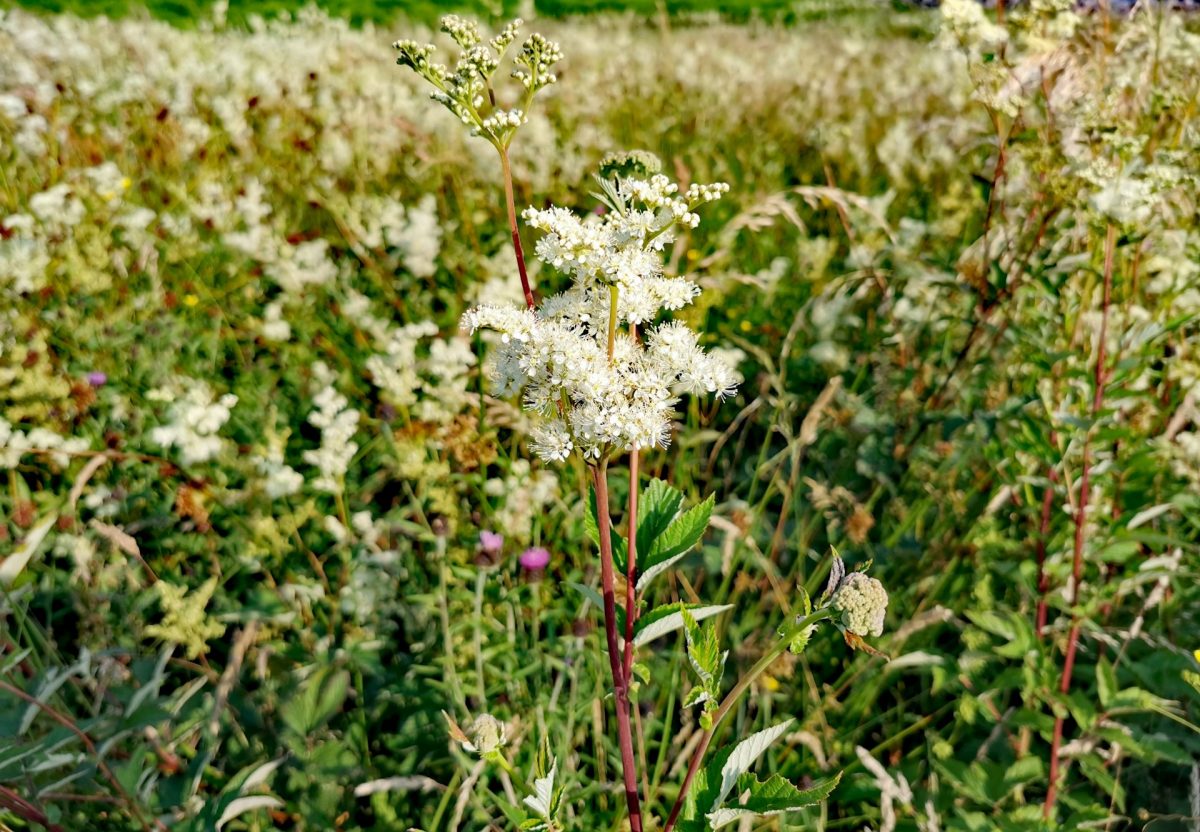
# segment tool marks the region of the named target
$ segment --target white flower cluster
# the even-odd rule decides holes
[[[303,461],[316,467],[321,474],[311,482],[315,489],[329,493],[342,493],[343,479],[351,460],[358,449],[358,445],[352,439],[356,432],[360,416],[358,411],[347,407],[349,401],[330,384],[322,389],[315,398],[316,410],[309,414],[308,422],[322,431],[320,448],[303,451]]]
[[[284,442],[277,436],[271,434],[266,452],[255,458],[255,463],[262,480],[262,486],[267,496],[273,499],[294,495],[300,491],[304,484],[304,477],[284,461]]]
[[[962,49],[970,54],[994,51],[1008,41],[1008,32],[1004,27],[993,22],[988,16],[982,5],[974,0],[942,0],[939,7],[942,29],[940,37],[943,42]]]
[[[610,331],[618,321],[610,320],[614,298],[618,319],[635,325],[653,320],[661,310],[681,308],[699,292],[693,282],[663,276],[660,248],[676,222],[692,224],[690,208],[723,192],[723,186],[689,190],[687,201],[674,198],[674,186],[657,176],[650,180],[619,181],[609,189],[612,213],[587,223],[561,208],[525,212],[532,225],[548,232],[536,249],[542,260],[569,271],[577,281],[570,290],[546,300],[537,311],[484,305],[467,312],[462,323],[472,331],[484,327],[502,333],[493,373],[494,388],[499,395],[523,394],[525,408],[543,417],[532,433],[531,449],[548,462],[565,460],[574,449],[592,460],[614,451],[666,446],[671,435],[671,420],[679,392],[731,395],[739,379],[734,368],[699,348],[696,334],[678,321],[648,328],[641,341],[632,334]]]
[[[153,442],[165,448],[177,448],[185,465],[211,460],[219,454],[225,445],[225,440],[218,436],[218,431],[229,420],[232,409],[238,401],[237,395],[226,394],[216,399],[208,384],[197,380],[187,380],[187,389],[182,396],[177,398],[168,393],[160,397],[172,401],[169,411],[170,423],[151,430],[150,437]]]
[[[413,414],[418,420],[445,424],[471,405],[476,396],[469,390],[471,368],[478,362],[467,339],[460,336],[440,340],[437,325],[430,321],[412,323],[396,327],[388,320],[372,313],[370,298],[350,288],[341,311],[358,326],[371,335],[379,352],[368,358],[365,365],[374,384],[382,391],[387,402],[395,407],[414,408]],[[427,355],[422,355],[423,348],[427,348]]]
[[[25,454],[32,452],[51,452],[50,457],[57,466],[66,467],[70,460],[70,454],[88,450],[89,446],[87,440],[76,437],[64,437],[45,428],[33,428],[26,432],[14,428],[9,421],[0,416],[0,469],[15,469]]]
[[[524,543],[530,540],[536,518],[546,512],[560,496],[558,476],[552,471],[542,468],[534,470],[528,459],[518,458],[513,460],[505,476],[487,479],[484,488],[485,494],[499,502],[492,514],[495,527],[516,542]]]
[[[888,595],[881,582],[860,572],[854,572],[842,579],[832,597],[830,604],[833,609],[841,613],[841,624],[848,632],[860,636],[877,636],[882,635],[888,601]]]

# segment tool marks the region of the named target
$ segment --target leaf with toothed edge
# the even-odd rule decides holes
[[[660,479],[653,479],[647,486],[643,492],[639,508],[641,513],[638,523],[637,540],[639,552],[650,552],[655,542],[668,527],[677,515],[683,500],[683,493]]]
[[[734,605],[705,605],[677,602],[661,606],[640,617],[635,625],[634,645],[640,647],[662,636],[683,628],[685,626],[684,611],[686,610],[695,623],[728,610]]]
[[[737,806],[715,808],[706,815],[713,830],[747,817],[778,815],[816,805],[826,800],[839,783],[843,773],[839,772],[834,776],[820,781],[810,788],[801,790],[778,774],[773,775],[764,783],[751,774],[745,774],[738,778],[736,785],[737,795],[749,791],[749,797]]]
[[[715,502],[714,496],[710,495],[707,499],[675,517],[655,539],[647,552],[639,570],[637,588],[640,592],[648,585],[649,581],[669,568],[698,543],[707,528]]]

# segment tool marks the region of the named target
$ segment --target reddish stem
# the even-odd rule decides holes
[[[631,832],[643,832],[631,727],[627,679],[624,672],[618,641],[616,617],[615,584],[611,537],[611,526],[607,477],[607,463],[603,461],[591,468],[596,496],[603,600],[606,638],[611,670],[624,782]]]
[[[1085,539],[1086,511],[1090,494],[1090,446],[1091,428],[1084,437],[1079,499],[1075,515],[1075,526],[1071,592],[1072,622],[1069,632],[1059,690],[1064,696],[1069,695],[1079,636],[1080,622],[1077,607],[1082,576]],[[1094,373],[1094,392],[1091,410],[1093,428],[1102,408],[1104,395],[1107,329],[1110,309],[1117,227],[1109,223],[1105,241],[1102,315],[1097,347],[1097,358]],[[1062,742],[1065,717],[1060,715],[1055,720],[1050,759],[1049,785],[1044,807],[1044,817],[1048,820],[1053,816],[1059,772],[1059,750]]]
[[[1057,471],[1052,468],[1049,472],[1049,483],[1044,492],[1039,533],[1036,552],[1037,562],[1037,589],[1039,596],[1036,613],[1036,633],[1039,640],[1042,638],[1047,621],[1048,610],[1046,598],[1049,588],[1049,578],[1045,571],[1045,557],[1055,489],[1058,479]],[[1050,441],[1055,442],[1053,432]]]
[[[511,168],[506,148],[501,148],[500,153],[504,183],[507,215],[519,274],[527,306],[531,311],[536,307],[530,284],[517,223]]]

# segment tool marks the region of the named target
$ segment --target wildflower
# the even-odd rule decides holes
[[[539,572],[547,567],[550,561],[550,554],[547,549],[540,547],[531,547],[523,552],[519,557],[519,562],[522,568],[531,572]]]
[[[91,371],[86,376],[86,380],[91,387],[97,388],[103,386],[107,383],[107,376],[104,372],[98,371]]]
[[[841,625],[848,632],[858,636],[878,636],[882,634],[888,600],[887,592],[879,581],[860,572],[850,574],[841,580],[832,596],[831,607],[841,613]]]
[[[225,441],[216,434],[229,419],[232,411],[238,400],[237,395],[227,394],[215,399],[210,388],[204,382],[188,380],[189,388],[181,398],[173,401],[169,410],[170,422],[151,431],[150,437],[152,441],[166,448],[177,447],[185,465],[212,460],[224,447]]]
[[[357,443],[351,441],[357,430],[360,415],[358,411],[347,407],[349,401],[329,384],[314,398],[317,408],[308,418],[309,423],[321,429],[321,447],[303,452],[304,461],[318,468],[321,475],[311,482],[316,489],[330,493],[340,493],[343,487],[342,480],[358,448]]]
[[[491,556],[496,556],[501,552],[504,540],[504,535],[486,530],[482,530],[479,536],[479,547],[482,552]]]
[[[647,328],[641,340],[624,333],[610,337],[610,326],[621,320],[635,326],[655,319],[662,310],[676,310],[690,303],[700,290],[690,280],[664,276],[661,251],[677,226],[690,227],[699,221],[692,209],[723,194],[727,185],[693,186],[680,199],[677,186],[658,174],[648,180],[620,179],[603,183],[612,210],[599,217],[582,218],[563,208],[529,209],[524,218],[546,234],[535,249],[542,261],[571,273],[577,283],[565,292],[546,299],[537,311],[484,304],[465,313],[462,324],[470,330],[488,328],[501,335],[492,370],[493,388],[498,395],[523,394],[525,409],[544,417],[532,431],[530,448],[546,461],[562,462],[576,451],[593,461],[615,451],[667,446],[675,407],[680,393],[732,395],[740,377],[724,359],[701,350],[695,333],[677,321]]]
[[[148,636],[155,637],[183,646],[188,658],[194,659],[207,650],[206,642],[225,633],[225,625],[212,619],[205,613],[205,609],[217,586],[217,580],[214,576],[194,591],[189,592],[186,586],[177,586],[163,580],[156,582],[153,586],[158,593],[164,614],[163,623],[146,627],[145,631]]]

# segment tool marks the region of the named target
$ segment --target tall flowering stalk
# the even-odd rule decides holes
[[[657,479],[639,494],[640,452],[665,447],[671,440],[676,407],[682,395],[733,396],[740,378],[732,367],[700,347],[697,332],[665,316],[690,304],[701,291],[694,281],[665,273],[663,252],[679,231],[699,225],[698,209],[729,191],[725,183],[694,184],[683,191],[664,174],[656,157],[640,152],[610,155],[602,162],[597,180],[604,212],[583,217],[561,207],[525,210],[523,220],[541,234],[534,252],[544,263],[569,275],[570,288],[536,303],[528,283],[513,204],[508,148],[536,92],[555,80],[549,69],[562,56],[556,46],[535,33],[523,45],[513,73],[525,90],[519,109],[500,107],[491,81],[507,48],[516,39],[518,20],[484,46],[476,25],[450,15],[441,26],[464,50],[453,73],[428,59],[435,47],[400,40],[400,63],[414,69],[436,88],[432,95],[499,151],[505,180],[507,206],[526,302],[524,309],[485,303],[466,312],[461,324],[473,333],[484,328],[500,335],[489,369],[495,394],[519,398],[532,419],[529,446],[545,463],[563,463],[576,456],[586,465],[592,489],[587,531],[599,549],[604,626],[630,830],[645,829],[631,719],[630,692],[637,649],[668,633],[685,630],[689,662],[699,681],[683,701],[686,707],[699,707],[704,739],[694,753],[665,828],[712,829],[747,815],[779,813],[818,803],[837,785],[838,776],[801,791],[776,776],[761,784],[747,771],[792,722],[787,720],[716,754],[700,794],[690,792],[718,726],[751,684],[783,651],[803,651],[820,621],[835,620],[852,646],[864,646],[861,636],[881,633],[887,596],[878,582],[858,572],[847,576],[838,559],[827,592],[815,609],[801,589],[803,613],[781,631],[779,640],[724,698],[720,695],[725,657],[710,619],[731,607],[675,602],[639,614],[650,582],[673,566],[698,543],[708,525],[714,498],[684,510],[682,492]],[[555,783],[557,767],[553,762],[522,805],[530,815],[521,828],[557,830],[561,790]],[[629,454],[630,496],[626,536],[614,529],[610,511],[609,465]],[[725,800],[748,791],[751,799],[736,807],[725,807]],[[617,571],[625,576],[623,603],[618,603]]]

